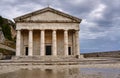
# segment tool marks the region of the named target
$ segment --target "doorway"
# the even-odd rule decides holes
[[[71,47],[68,47],[68,54],[71,55],[72,55],[71,51]]]
[[[51,45],[47,45],[46,48],[46,55],[51,55],[52,54],[51,51]]]
[[[28,55],[28,47],[25,47],[25,55]]]

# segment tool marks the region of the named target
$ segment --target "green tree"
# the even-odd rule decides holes
[[[11,30],[10,26],[6,25],[8,24],[3,24],[2,27],[2,31],[6,39],[12,40],[11,34]]]
[[[12,40],[11,29],[8,23],[6,22],[5,21],[3,17],[1,15],[0,18],[0,26],[2,29],[2,31],[6,39],[11,40]]]
[[[0,17],[0,25],[1,27],[3,23],[3,19],[1,15]]]

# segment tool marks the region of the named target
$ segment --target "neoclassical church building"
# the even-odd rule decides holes
[[[17,37],[16,38],[16,56],[51,56],[61,56],[80,55],[79,35],[80,28],[81,27],[79,27],[82,20],[78,18],[62,12],[57,10],[50,7],[45,8],[28,14],[15,18],[14,20],[16,24]]]

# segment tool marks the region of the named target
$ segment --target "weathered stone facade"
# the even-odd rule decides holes
[[[53,9],[49,7],[30,13],[16,18],[14,19],[16,23],[17,36],[16,49],[16,56],[43,56],[47,55],[58,56],[78,55],[80,54],[79,37],[79,25],[81,21],[81,19],[79,19],[70,15],[64,13],[57,10]]]

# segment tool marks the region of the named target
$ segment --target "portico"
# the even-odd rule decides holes
[[[41,10],[15,18],[17,34],[16,43],[16,56],[44,56],[48,55],[55,56],[63,56],[76,55],[80,55],[79,35],[79,24],[81,21],[82,20],[75,17],[69,15],[56,10],[49,7],[48,7]]]
[[[37,42],[41,43],[37,46],[40,46],[39,51],[40,52],[39,55],[41,56],[45,56],[46,55],[45,51],[46,51],[45,47],[48,43],[51,47],[51,53],[52,51],[51,55],[55,56],[59,55],[57,53],[57,48],[60,46],[57,46],[57,32],[65,32],[61,34],[65,35],[64,36],[64,40],[63,38],[64,42],[63,45],[64,43],[64,54],[65,56],[69,55],[68,49],[69,50],[68,48],[69,44],[68,39],[69,41],[68,36],[68,32],[71,30],[48,30],[51,31],[52,37],[51,35],[52,40],[49,40],[53,42],[49,43],[51,42],[46,43],[45,40],[46,42],[45,33],[47,30],[38,30],[40,31],[36,30],[41,34],[39,34],[40,36],[40,40]],[[34,39],[33,34],[34,36],[33,31],[37,31],[35,30],[26,30],[24,31],[28,32],[28,43],[26,47],[25,45],[24,51],[25,51],[24,54],[21,54],[21,49],[24,45],[23,44],[25,43],[21,44],[23,41],[20,39],[24,36],[23,35],[21,32],[25,30],[17,30],[17,40],[16,47],[17,45],[16,50],[16,56],[25,55],[26,55],[28,54],[28,56],[33,56],[34,54],[33,55],[34,50],[32,49],[34,49],[33,45],[34,47],[33,42],[34,42],[33,39]],[[79,35],[77,30],[74,30],[74,34],[76,34],[76,38],[75,36],[76,41],[75,46],[77,46],[73,48],[77,51],[78,55],[79,53],[79,44],[77,40],[80,40],[78,38],[79,36],[77,35]],[[28,53],[27,54],[25,52],[26,52],[26,48],[28,45]],[[71,49],[73,47],[72,45]],[[71,52],[70,54],[72,54]]]

